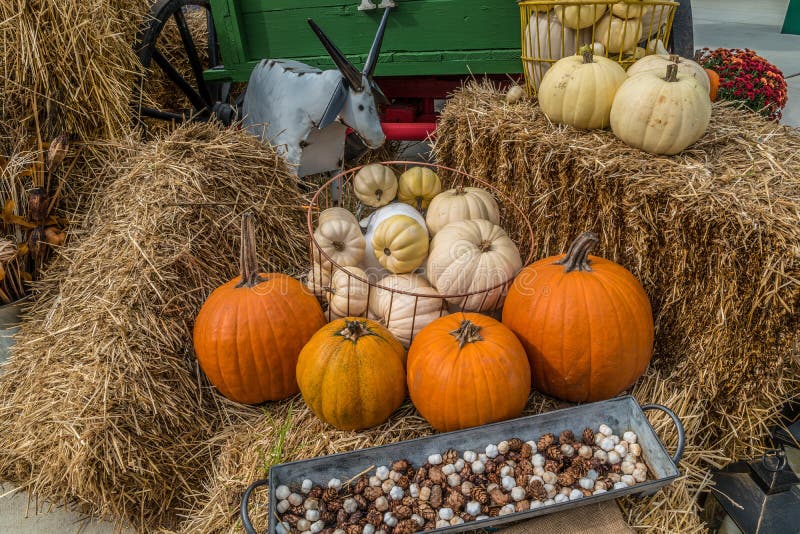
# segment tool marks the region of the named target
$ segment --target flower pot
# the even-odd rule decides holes
[[[13,336],[17,331],[20,318],[20,313],[23,307],[24,299],[6,305],[0,306],[0,364],[6,361],[10,352],[10,348],[14,342]]]

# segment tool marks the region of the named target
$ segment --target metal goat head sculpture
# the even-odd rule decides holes
[[[322,71],[292,60],[264,60],[255,67],[251,75],[243,105],[244,124],[254,134],[275,145],[291,164],[297,165],[298,176],[341,169],[347,127],[351,128],[369,148],[378,148],[385,140],[378,113],[378,105],[389,103],[373,79],[391,8],[386,8],[362,71],[358,70],[313,20],[308,19],[309,24],[336,66],[335,70]]]

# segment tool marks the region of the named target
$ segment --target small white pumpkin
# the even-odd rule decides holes
[[[611,126],[616,136],[629,145],[653,154],[675,155],[701,138],[709,125],[711,113],[711,106],[706,89],[691,75],[679,74],[677,65],[670,63],[666,68],[666,76],[651,72],[644,72],[629,78],[620,87],[614,100],[610,117]]]
[[[441,193],[432,200],[426,215],[426,222],[431,235],[435,236],[443,227],[450,223],[463,220],[482,219],[488,220],[495,224],[499,224],[500,217],[498,205],[492,195],[487,191],[481,188],[460,186]]]
[[[357,224],[357,220],[354,214],[353,214],[347,209],[340,207],[331,207],[321,212],[318,217],[317,222],[317,227],[329,220],[338,219],[349,221]]]
[[[612,12],[615,16],[626,19],[635,18],[640,18],[649,12],[652,6],[647,4],[642,0],[628,0],[618,2],[612,6]]]
[[[437,174],[430,167],[417,166],[409,169],[400,176],[398,186],[398,200],[411,206],[421,211],[427,208],[433,198],[441,192],[442,186],[441,180]]]
[[[678,74],[682,74],[692,76],[703,86],[707,93],[710,87],[709,77],[702,66],[692,60],[681,57],[677,55],[670,55],[649,55],[642,58],[629,67],[627,72],[628,78],[643,72],[654,72],[658,75],[663,75],[667,66],[671,63],[678,65]]]
[[[660,30],[665,26],[668,21],[669,14],[672,7],[667,5],[653,5],[651,9],[644,13],[641,18],[641,22],[643,30],[643,35],[648,38],[657,35]]]
[[[669,55],[668,51],[665,47],[661,39],[652,39],[648,41],[646,48],[647,54]]]
[[[358,267],[350,266],[343,270],[337,270],[333,275],[330,282],[330,289],[327,293],[327,297],[331,311],[338,316],[360,316],[366,312],[368,305],[369,285],[357,278],[367,279],[366,273]]]
[[[547,73],[541,83],[538,94],[540,106],[544,114],[553,122],[572,125],[578,128],[589,129],[603,128],[609,125],[609,116],[616,91],[626,78],[625,70],[617,62],[602,56],[595,56],[587,50],[582,56],[577,55],[559,60]]]
[[[613,54],[617,54],[621,52],[633,52],[642,36],[642,27],[640,19],[624,19],[608,14],[597,23],[595,30],[595,39],[604,45],[608,53]]]
[[[396,196],[398,185],[397,178],[393,170],[386,166],[379,164],[371,164],[365,166],[357,172],[353,180],[353,184],[354,192],[358,199],[364,204],[371,207],[381,207],[391,202]]]
[[[314,262],[306,278],[306,287],[313,293],[318,296],[324,295],[326,291],[326,288],[330,287],[332,265],[329,264],[327,267],[323,267],[318,263]]]
[[[380,287],[373,289],[369,305],[370,315],[383,324],[407,348],[416,334],[431,322],[440,317],[448,314],[446,302],[427,281],[424,277],[417,274],[388,275],[377,283]],[[383,288],[414,293],[420,296],[396,293]]]
[[[376,229],[382,222],[391,217],[397,215],[405,215],[412,218],[427,230],[425,219],[417,210],[407,204],[400,202],[394,202],[376,210],[367,217],[360,221],[361,227],[366,229],[366,233],[365,237],[366,247],[362,268],[365,270],[371,281],[376,281],[392,273],[384,268],[378,260],[373,247],[373,239]]]
[[[342,219],[332,219],[319,226],[314,233],[314,238],[319,248],[313,246],[314,261],[325,267],[330,268],[331,260],[341,266],[355,266],[364,258],[365,248],[365,241],[358,224]],[[318,250],[323,251],[321,255]],[[326,258],[325,253],[330,259]]]
[[[381,265],[386,269],[395,274],[410,273],[422,265],[428,252],[428,234],[425,227],[407,215],[393,215],[378,225],[372,237],[372,243],[373,251]]]
[[[591,43],[591,28],[578,31],[564,27],[554,13],[538,13],[534,12],[531,16],[525,30],[525,56],[530,59],[524,62],[528,78],[532,83],[534,87],[538,87],[543,76],[555,61],[564,57],[574,55],[581,46]]]
[[[426,270],[428,279],[442,296],[453,296],[448,301],[452,305],[466,311],[482,311],[496,309],[502,306],[506,286],[494,287],[511,280],[522,267],[522,261],[517,247],[501,227],[486,220],[469,220],[452,223],[443,228],[432,240]],[[477,291],[484,292],[466,298],[454,296]]]
[[[598,4],[590,0],[584,2],[585,5],[573,5],[563,6],[559,5],[555,6],[555,12],[562,25],[568,28],[575,29],[581,29],[590,27],[596,23],[604,14],[607,8],[606,4]]]
[[[524,88],[518,85],[512,85],[508,90],[506,94],[506,102],[509,104],[515,104],[523,100],[527,96],[526,92]]]

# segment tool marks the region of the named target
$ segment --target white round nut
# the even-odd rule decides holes
[[[288,500],[284,499],[284,500],[279,501],[276,506],[276,509],[279,514],[282,514],[286,512],[291,506]]]
[[[570,493],[572,488],[568,487],[563,487],[562,489],[561,487],[560,493],[565,494],[563,495],[569,496]]]
[[[392,489],[396,485],[394,481],[390,479],[385,479],[387,480],[384,480],[381,486],[383,492],[388,494]]]
[[[535,453],[538,451],[538,447],[536,442],[531,440],[526,442],[531,448],[533,453]]]
[[[638,469],[634,469],[632,475],[635,481],[635,482],[639,483],[644,482],[647,480],[647,472],[646,470]]]
[[[289,534],[291,528],[288,524],[284,522],[281,522],[276,525],[276,533],[279,534]]]
[[[614,489],[624,489],[628,487],[629,486],[625,483],[620,481],[621,482],[615,482],[613,488]]]
[[[484,463],[479,460],[475,460],[477,461],[472,462],[471,467],[473,473],[476,474],[480,474],[484,473],[485,469],[485,467]]]
[[[555,503],[561,503],[569,501],[569,497],[568,496],[561,493],[558,493],[554,498]]]
[[[498,442],[497,447],[499,454],[506,455],[509,451],[509,446],[508,441],[503,440],[505,441]]]
[[[572,500],[583,498],[584,496],[582,491],[578,489],[572,489],[569,495],[569,499]]]
[[[502,477],[501,482],[502,486],[505,491],[510,491],[516,486],[516,482],[515,478],[509,476],[506,476]]]
[[[367,522],[362,529],[362,534],[374,534],[375,532],[375,526]]]
[[[478,459],[477,454],[473,451],[464,451],[463,456],[464,461],[468,463],[472,463]]]
[[[515,486],[511,491],[511,495],[512,499],[516,502],[526,499],[526,491],[523,487]]]
[[[636,461],[635,466],[637,469],[641,469],[647,471],[647,469],[646,465],[642,462],[637,462]]]
[[[420,494],[420,489],[418,484],[414,483],[413,483],[411,484],[410,484],[408,489],[409,491],[409,495],[413,498],[418,498]]]
[[[385,496],[380,496],[374,501],[374,505],[376,509],[380,512],[384,512],[388,510],[389,506],[388,500]]]
[[[471,495],[474,488],[474,484],[469,481],[464,481],[461,485],[461,490],[462,494],[469,497]]]
[[[608,424],[601,424],[599,427],[599,432],[607,436],[613,435],[613,431]]]
[[[482,520],[489,519],[489,516],[487,515],[482,515],[484,514],[476,516],[475,520],[478,521]]]
[[[390,489],[389,495],[392,500],[399,500],[403,499],[404,495],[404,490],[399,486],[395,486]]]
[[[444,507],[439,509],[438,514],[439,518],[448,521],[453,518],[454,514],[453,510],[448,507]]]
[[[615,435],[611,435],[610,438],[611,439],[615,446],[620,443],[621,440],[620,440],[619,436]]]
[[[623,461],[621,464],[621,472],[626,475],[632,475],[635,469],[635,464],[628,461]]]
[[[358,510],[358,505],[356,501],[352,498],[347,498],[343,503],[342,507],[346,513],[351,514]]]
[[[333,534],[346,534],[346,531],[342,529],[338,529],[334,530]]]
[[[313,523],[314,522],[319,520],[320,518],[320,512],[317,510],[307,510],[305,516],[305,518]]]
[[[601,443],[600,445],[601,449],[607,452],[613,450],[614,448],[614,443],[612,439],[610,438],[604,438]]]
[[[563,454],[567,457],[570,458],[574,456],[575,452],[574,448],[572,445],[568,444],[563,444],[560,449],[562,453]]]
[[[449,487],[455,487],[461,484],[461,477],[458,473],[454,473],[447,476],[447,483]]]
[[[542,477],[542,478],[545,483],[546,484],[550,484],[555,485],[557,481],[557,475],[554,473],[549,471],[545,471],[545,473]]]
[[[319,510],[320,504],[318,499],[314,498],[309,498],[303,503],[303,507],[307,510]]]
[[[484,463],[486,463],[489,459],[489,458],[484,452],[478,454],[478,460]]]
[[[426,502],[430,499],[431,493],[431,489],[428,487],[422,487],[419,491],[419,500]]]
[[[418,514],[412,514],[411,518],[410,519],[416,523],[417,523],[417,525],[421,527],[424,526],[425,522],[424,518]]]
[[[629,444],[633,444],[637,443],[638,439],[638,438],[637,434],[631,431],[627,431],[623,433],[623,440],[624,440]]]
[[[612,450],[608,452],[607,456],[607,460],[609,464],[614,465],[619,464],[622,460],[621,455],[614,450]]]
[[[389,479],[390,479],[396,483],[402,478],[403,474],[392,469],[389,473]]]
[[[533,470],[534,475],[539,477],[543,477],[545,472],[544,468],[540,466],[536,466]]]
[[[336,478],[331,478],[333,479],[330,479],[327,486],[328,488],[332,488],[337,490],[341,489],[342,483],[340,479]]]
[[[391,512],[386,511],[383,518],[385,524],[389,527],[393,528],[397,525],[398,521],[397,517]]]
[[[436,528],[445,528],[450,526],[450,525],[449,521],[441,519],[438,519],[435,524]]]
[[[532,463],[534,467],[542,467],[544,466],[546,461],[545,457],[541,454],[535,454],[532,458]]]
[[[433,454],[428,457],[428,462],[432,465],[438,465],[442,463],[442,455],[440,454]]]
[[[626,484],[627,487],[633,486],[637,483],[636,482],[635,478],[631,475],[622,475],[621,480],[622,483]]]
[[[508,504],[500,508],[499,515],[506,515],[511,514],[516,512],[516,509],[514,505]]]
[[[602,494],[607,492],[607,491],[604,486],[603,488],[598,488],[593,491],[593,495],[595,495]]]
[[[602,449],[597,449],[594,454],[594,457],[603,462],[607,462],[608,460],[608,456],[607,452]]]
[[[616,445],[613,450],[618,453],[621,457],[623,457],[627,455],[627,447],[623,446],[620,444]]]
[[[592,479],[583,477],[585,478],[583,478],[579,479],[579,484],[581,488],[588,490],[592,490],[594,487],[595,483]]]
[[[555,504],[555,503],[554,499],[548,499],[544,501],[544,506],[549,506]]]
[[[629,446],[629,452],[633,455],[637,457],[640,457],[642,452],[641,450],[641,446],[637,443],[631,443]]]
[[[500,487],[498,484],[494,483],[487,484],[486,491],[490,493],[494,490]]]
[[[380,487],[382,483],[382,481],[376,476],[374,475],[369,477],[369,486],[376,487]]]
[[[287,499],[291,492],[287,485],[279,485],[275,491],[275,496],[277,500],[283,500]]]
[[[510,476],[514,473],[514,469],[510,466],[506,465],[501,468],[500,472],[501,476]]]
[[[603,489],[605,489],[606,486],[604,482],[600,481],[596,481],[594,484],[594,490]]]
[[[537,500],[532,500],[530,504],[530,509],[533,510],[541,507],[545,504],[541,501]]]
[[[582,458],[587,459],[591,459],[592,455],[593,455],[593,451],[591,447],[587,445],[583,445],[579,448],[578,453],[578,455]]]
[[[381,466],[376,469],[375,475],[382,481],[382,482],[387,480],[388,479],[390,470],[387,466]]]
[[[313,487],[313,482],[309,479],[305,479],[302,481],[301,488],[301,492],[305,494],[309,493]]]
[[[544,484],[544,487],[547,494],[548,498],[552,499],[553,498],[558,494],[558,490],[554,484]]]
[[[599,433],[595,433],[594,437],[595,445],[599,447],[603,439],[605,439],[606,435],[602,433],[598,432]]]
[[[464,521],[461,517],[457,516],[454,516],[450,521],[450,525],[455,525],[462,524],[465,522]]]
[[[314,534],[316,534],[320,532],[324,529],[325,524],[324,521],[318,520],[316,522],[312,523],[310,527],[310,531]]]
[[[498,456],[499,452],[497,446],[493,444],[487,445],[485,452],[485,453],[488,458],[494,458]]]
[[[302,531],[300,532],[306,531],[310,531],[311,524],[312,523],[305,519],[299,519],[296,526],[297,530]]]
[[[293,506],[298,506],[302,504],[304,500],[302,496],[296,493],[291,493],[287,498],[288,502]]]
[[[464,460],[459,458],[455,463],[454,465],[453,463],[456,472],[460,472],[465,466],[465,462]]]
[[[594,469],[590,469],[587,473],[586,477],[592,479],[590,480],[596,481],[599,475],[599,473],[595,470]]]
[[[466,513],[473,516],[479,516],[482,508],[480,503],[476,501],[471,501],[466,504]]]
[[[512,467],[516,467],[516,462],[512,460],[507,460],[506,459],[505,464]]]
[[[455,466],[452,464],[447,464],[443,466],[441,470],[444,475],[447,476],[451,475],[451,474],[455,473]]]

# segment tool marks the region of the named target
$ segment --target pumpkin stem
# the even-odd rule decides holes
[[[666,76],[665,81],[670,82],[677,82],[678,65],[675,63],[670,63],[667,67]]]
[[[244,287],[251,288],[267,280],[259,274],[256,251],[254,226],[252,213],[249,212],[242,215],[241,234],[240,261],[240,266],[241,282],[235,287],[239,288]]]
[[[383,194],[383,190],[381,189],[377,189],[375,192],[376,200],[379,201],[381,200]]]
[[[599,241],[598,235],[593,232],[584,232],[573,241],[569,248],[565,258],[554,263],[557,265],[565,265],[565,273],[576,271],[592,272],[589,262],[588,255]]]
[[[675,64],[679,64],[680,62],[681,57],[675,54],[673,54],[669,56],[669,60],[670,62]]]
[[[341,330],[338,334],[346,339],[352,341],[354,344],[361,337],[369,335],[373,335],[373,333],[367,326],[366,321],[353,321],[345,320],[345,328]]]
[[[480,243],[478,247],[481,252],[487,252],[491,250],[492,246],[492,242],[487,240],[485,240]]]
[[[483,337],[479,334],[482,327],[475,324],[468,320],[463,320],[460,324],[459,328],[450,332],[449,333],[456,338],[459,344],[459,348],[463,348],[467,344],[483,340]]]
[[[590,49],[586,49],[588,50],[584,50],[582,55],[583,57],[583,62],[584,64],[593,63],[593,51]]]

